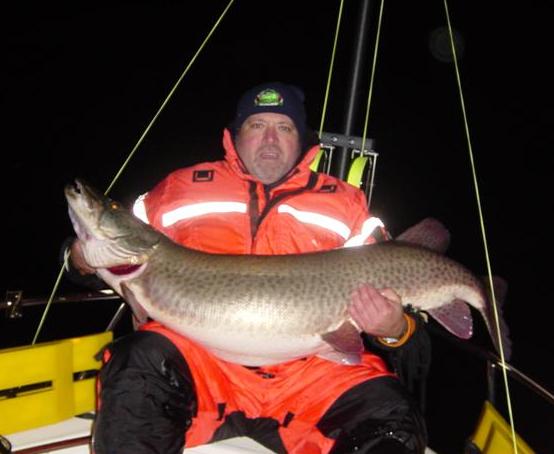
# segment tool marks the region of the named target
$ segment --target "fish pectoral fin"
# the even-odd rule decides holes
[[[332,348],[332,351],[322,352],[317,356],[342,364],[358,364],[360,361],[360,355],[364,349],[363,343],[358,329],[349,321],[344,321],[336,330],[325,333],[321,335],[322,339]]]
[[[133,314],[133,316],[139,325],[145,323],[148,319],[148,315],[146,311],[143,307],[138,301],[133,292],[126,283],[122,282],[121,287],[122,295],[125,300],[131,307]]]
[[[473,333],[473,322],[471,312],[469,306],[463,300],[455,299],[452,302],[442,306],[426,310],[435,320],[451,333],[460,338],[465,339],[469,339]]]

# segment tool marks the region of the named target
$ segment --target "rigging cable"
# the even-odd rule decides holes
[[[327,104],[329,96],[335,57],[342,15],[344,0],[341,0],[339,7],[332,51],[325,91],[320,123],[318,134],[319,138],[321,141],[327,108]],[[310,169],[315,172],[317,172],[320,166],[321,159],[324,154],[323,148],[320,148],[320,150],[310,165]],[[329,156],[326,156],[325,161],[330,161],[332,152]]]
[[[509,415],[514,453],[517,454],[517,449],[515,428],[507,374],[508,367],[505,358],[498,312],[492,277],[492,273],[484,223],[484,219],[482,210],[470,136],[458,65],[452,28],[448,9],[447,0],[444,0],[444,2],[451,46],[455,68],[459,94],[460,98],[466,136],[475,190],[485,254],[487,266],[487,270],[495,319],[497,339],[500,352],[500,363],[502,370],[507,402],[507,406]],[[371,104],[380,36],[384,4],[384,0],[381,0],[374,50],[366,112],[362,137],[362,143],[361,150],[364,150],[367,134],[367,129]],[[371,198],[371,191],[368,197]]]
[[[508,413],[509,415],[514,453],[518,454],[512,407],[507,374],[508,367],[505,361],[505,358],[498,312],[492,276],[492,273],[486,235],[484,219],[479,192],[479,188],[476,175],[476,171],[470,135],[464,100],[461,83],[461,79],[457,62],[456,48],[450,18],[447,1],[448,0],[444,0],[445,13],[449,32],[450,42],[453,58],[464,124],[465,133],[468,147],[468,151],[471,167],[474,186],[484,249],[492,304],[496,327],[497,340],[500,352],[501,366],[506,396]]]
[[[230,8],[234,0],[230,0],[230,1],[194,55],[176,82],[150,122],[129,154],[127,158],[115,176],[104,194],[107,195],[127,165],[161,113],[175,92],[184,77],[188,72],[194,62],[207,43],[227,12]]]
[[[338,14],[336,27],[331,58],[328,75],[324,98],[324,102],[322,110],[320,125],[319,130],[320,139],[323,132],[323,129],[327,107],[327,105],[330,89],[331,81],[332,77],[338,39],[343,10],[344,0],[341,0]]]
[[[140,136],[138,140],[126,159],[112,180],[112,181],[104,193],[104,196],[108,194],[126,167],[160,115],[174,94],[184,77],[188,72],[199,55],[223,19],[235,0],[230,0],[229,2],[187,65],[146,128]],[[47,302],[31,344],[35,344],[41,331],[50,308],[55,296],[64,272],[68,265],[69,254],[67,252],[64,256],[64,262],[60,269],[55,283]]]

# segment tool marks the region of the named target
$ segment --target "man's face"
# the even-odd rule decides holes
[[[293,121],[286,115],[275,113],[262,113],[249,116],[244,122],[237,134],[235,142],[236,150],[250,174],[256,177],[264,184],[270,184],[276,182],[288,173],[294,166],[300,154],[301,150],[299,133]]]

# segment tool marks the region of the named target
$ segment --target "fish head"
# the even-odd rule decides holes
[[[119,203],[107,197],[80,179],[76,179],[74,184],[70,184],[65,187],[65,194],[68,204],[69,215],[78,238],[81,242],[83,253],[87,262],[92,266],[99,268],[105,268],[128,265],[139,265],[146,262],[159,243],[162,235],[137,218],[127,209]]]

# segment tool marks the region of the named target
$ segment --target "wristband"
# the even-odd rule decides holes
[[[414,319],[405,313],[403,313],[404,318],[407,324],[404,332],[399,338],[387,337],[378,337],[376,338],[378,342],[385,346],[394,348],[399,347],[405,344],[414,332],[416,328],[416,323]]]

